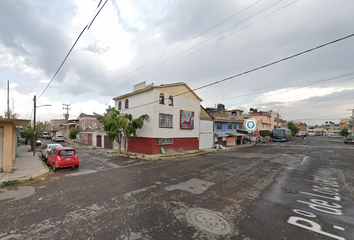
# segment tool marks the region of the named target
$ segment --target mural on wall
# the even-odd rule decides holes
[[[193,111],[181,110],[180,111],[180,129],[183,129],[190,130],[194,129],[194,113]]]

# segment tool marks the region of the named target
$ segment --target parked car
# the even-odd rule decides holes
[[[344,142],[345,144],[350,143],[354,143],[354,136],[348,136],[344,138]]]
[[[329,138],[340,138],[342,137],[336,134],[330,134],[326,137]]]
[[[51,139],[51,136],[48,134],[43,134],[42,138],[47,139]]]
[[[59,141],[64,142],[64,137],[61,135],[56,135],[51,139],[56,142],[61,142]]]
[[[37,139],[39,140],[36,140],[36,146],[41,146],[41,139]]]
[[[42,158],[45,160],[47,160],[47,157],[52,148],[58,147],[62,147],[62,145],[60,144],[47,144],[43,146],[42,149]]]
[[[70,147],[55,147],[50,151],[47,157],[47,163],[51,166],[52,166],[54,173],[58,168],[62,168],[71,167],[79,168],[79,159],[76,152],[74,148]]]

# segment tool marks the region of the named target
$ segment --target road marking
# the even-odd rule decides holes
[[[339,192],[337,180],[331,176],[331,172],[327,170],[319,171],[319,175],[311,175],[313,178],[312,182],[316,183],[312,187],[312,191],[319,193],[323,195],[300,191],[303,195],[314,196],[322,199],[319,199],[309,199],[309,201],[304,201],[298,200],[296,201],[305,204],[310,208],[317,211],[333,215],[343,215],[342,208],[340,204],[327,201],[323,199],[328,199],[336,201],[340,201],[341,199],[338,192]],[[293,212],[298,214],[303,217],[290,216],[286,223],[288,223],[298,227],[306,229],[329,237],[340,240],[345,240],[345,238],[338,236],[334,234],[323,231],[321,225],[317,222],[321,222],[321,219],[317,219],[316,222],[306,218],[316,218],[317,216],[310,212],[298,209],[292,209]],[[333,228],[344,231],[345,229],[339,226],[333,225]]]
[[[337,229],[344,231],[345,229],[341,227],[335,225],[333,226],[336,230]]]

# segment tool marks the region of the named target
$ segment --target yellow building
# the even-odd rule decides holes
[[[339,124],[340,124],[341,129],[348,129],[350,120],[348,119],[342,119]]]
[[[9,119],[0,118],[0,171],[7,172],[12,172],[12,169],[14,161],[16,156],[17,142],[16,126],[26,126],[30,121],[31,120]]]

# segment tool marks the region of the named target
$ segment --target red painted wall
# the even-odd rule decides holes
[[[128,152],[132,152],[152,155],[153,154],[161,154],[161,152],[160,148],[163,147],[165,151],[172,149],[176,151],[180,149],[185,150],[198,150],[199,148],[199,143],[198,138],[173,138],[173,144],[162,145],[158,145],[158,139],[156,138],[149,138],[137,137],[139,138],[132,137],[129,142],[128,145]]]

